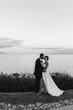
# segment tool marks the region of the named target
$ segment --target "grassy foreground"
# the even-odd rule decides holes
[[[73,99],[73,90],[65,90],[64,94],[58,97],[53,97],[47,94],[44,94],[38,95],[34,92],[30,92],[18,93],[0,93],[0,104],[2,102],[14,104],[24,104],[22,105],[34,104],[38,102],[43,103],[41,102],[46,103],[58,102],[59,100],[72,99]]]
[[[36,110],[34,109],[39,110],[50,110],[52,108],[56,108],[68,105],[73,105],[73,77],[69,76],[68,74],[64,74],[54,73],[53,72],[52,77],[55,82],[60,89],[64,90],[64,94],[58,97],[53,97],[48,94],[43,93],[43,94],[38,95],[33,91],[35,91],[34,87],[35,89],[35,79],[34,75],[28,74],[24,74],[21,76],[17,73],[15,74],[9,75],[5,74],[7,75],[1,74],[0,77],[0,109],[3,110]]]
[[[36,95],[34,92],[17,93],[0,93],[0,110],[51,110],[53,108],[57,108],[69,105],[73,105],[73,90],[65,90],[64,94],[58,97],[53,97],[47,94]]]

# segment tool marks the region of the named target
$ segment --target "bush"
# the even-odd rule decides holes
[[[22,75],[18,73],[10,74],[11,75],[1,73],[0,76],[0,92],[24,92],[31,91],[35,91],[35,76],[31,74],[27,73],[28,74],[22,74]],[[52,75],[51,76],[60,89],[66,90],[73,89],[73,77],[72,77],[68,74],[61,74],[57,72],[56,73],[52,73]]]
[[[68,73],[64,74],[65,73],[61,74],[57,72],[53,74],[52,73],[52,77],[55,82],[60,89],[66,90],[73,89],[73,77],[71,77]]]
[[[5,74],[7,75],[5,75],[1,74],[0,77],[0,92],[21,92],[30,91],[34,91],[34,89],[35,79],[33,75],[30,74],[30,77],[29,74],[27,74],[29,75],[25,74],[20,77],[20,73],[19,75],[14,74],[10,75]],[[31,77],[32,76],[32,79]]]

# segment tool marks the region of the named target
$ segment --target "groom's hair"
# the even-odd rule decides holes
[[[44,54],[42,52],[40,55],[40,58],[43,58]]]

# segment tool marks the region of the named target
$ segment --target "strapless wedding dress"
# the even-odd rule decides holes
[[[52,78],[49,73],[49,69],[47,67],[47,71],[42,73],[42,76],[44,83],[45,88],[48,94],[50,94],[52,96],[59,96],[63,94],[65,92],[59,88],[58,87]]]

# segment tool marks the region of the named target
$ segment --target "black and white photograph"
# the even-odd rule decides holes
[[[73,110],[73,1],[71,0],[0,0],[0,110]]]

